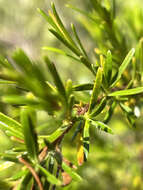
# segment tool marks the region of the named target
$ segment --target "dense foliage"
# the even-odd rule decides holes
[[[69,79],[63,82],[62,74],[58,70],[56,64],[47,55],[39,61],[34,61],[21,49],[16,49],[12,55],[0,55],[0,65],[1,71],[0,76],[1,92],[0,129],[6,134],[13,144],[9,149],[1,153],[1,162],[0,170],[14,165],[16,168],[16,173],[14,173],[6,180],[2,182],[2,188],[7,188],[12,187],[18,190],[53,189],[57,188],[60,189],[73,183],[72,180],[82,184],[86,179],[83,174],[82,178],[78,173],[78,168],[83,165],[84,172],[84,162],[88,161],[88,155],[92,146],[95,130],[99,148],[102,144],[106,144],[106,136],[112,137],[115,133],[109,123],[114,115],[122,113],[134,131],[138,128],[136,125],[136,120],[140,115],[140,111],[142,107],[142,97],[143,89],[142,85],[143,79],[143,45],[141,23],[143,15],[137,15],[138,25],[129,19],[127,28],[130,35],[127,36],[120,23],[116,21],[116,0],[108,1],[88,0],[88,12],[80,9],[71,5],[67,6],[81,15],[80,21],[89,34],[93,42],[91,49],[92,53],[87,51],[74,24],[71,24],[71,29],[67,30],[56,9],[54,3],[51,4],[51,10],[47,11],[40,9],[37,10],[48,23],[50,33],[54,35],[64,48],[45,46],[41,49],[63,56],[60,61],[62,62],[63,57],[71,62],[71,67],[74,62],[79,65],[79,69],[85,66],[87,73],[91,75],[92,80],[87,83],[75,83],[78,81]],[[71,149],[72,158],[70,159],[63,153],[66,144],[72,144]],[[138,175],[134,183],[134,188],[142,188],[140,184],[141,179]],[[105,142],[101,142],[100,135],[98,131],[105,133]],[[109,164],[115,156],[111,155],[111,161],[109,156]],[[74,74],[78,76],[78,69]],[[102,157],[108,157],[108,153]],[[90,156],[95,153],[91,151]],[[123,161],[119,159],[119,164]],[[113,177],[111,172],[111,182]],[[133,36],[132,31],[136,32]]]

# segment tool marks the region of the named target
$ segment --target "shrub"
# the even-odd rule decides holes
[[[84,15],[83,23],[93,38],[97,44],[97,48],[94,49],[96,60],[87,52],[81,41],[75,26],[71,24],[72,35],[68,32],[59,16],[53,3],[51,6],[52,10],[47,13],[42,10],[38,9],[40,13],[46,20],[51,28],[49,30],[68,50],[64,50],[53,47],[43,47],[43,49],[61,54],[68,57],[82,67],[86,67],[94,78],[94,82],[74,85],[72,80],[67,80],[64,84],[54,63],[50,60],[48,56],[44,57],[45,66],[30,59],[23,50],[18,49],[13,53],[12,58],[5,58],[1,56],[0,61],[1,65],[0,84],[4,85],[2,93],[2,101],[5,108],[0,114],[0,127],[11,140],[15,142],[15,147],[1,154],[1,159],[4,160],[3,166],[9,164],[9,161],[16,164],[20,164],[20,168],[18,172],[12,176],[8,180],[16,182],[13,186],[18,190],[29,189],[38,189],[42,190],[51,188],[54,189],[58,186],[65,186],[71,183],[72,179],[79,182],[83,180],[76,171],[76,166],[63,155],[62,150],[64,146],[64,139],[67,134],[71,135],[72,142],[75,141],[77,146],[77,160],[78,166],[82,166],[86,160],[87,162],[90,145],[90,139],[92,135],[90,132],[93,128],[110,134],[114,133],[108,124],[114,114],[116,108],[120,107],[131,126],[135,129],[138,110],[141,105],[141,99],[143,91],[142,81],[143,42],[141,38],[136,49],[136,54],[134,48],[130,49],[126,36],[121,32],[121,28],[115,22],[116,11],[115,1],[113,0],[109,8],[97,0],[89,0],[93,8],[91,12],[85,12],[73,6],[68,6]],[[46,132],[38,132],[37,128],[38,114],[41,112],[48,115],[53,119],[54,130],[49,134],[43,134]],[[14,108],[19,113],[16,119],[7,115],[6,110]],[[52,81],[46,75],[51,74]],[[45,123],[47,128],[52,124]],[[79,91],[82,95],[82,98],[78,95]]]

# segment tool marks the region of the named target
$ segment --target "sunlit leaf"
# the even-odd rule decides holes
[[[21,112],[21,121],[23,129],[24,137],[24,141],[26,145],[27,150],[29,154],[29,155],[33,161],[37,161],[38,151],[37,136],[35,130],[35,120],[34,122],[31,116],[31,110],[27,108],[23,108]],[[33,113],[32,114],[33,116]]]
[[[107,55],[104,65],[104,69],[103,70],[106,81],[109,83],[112,76],[112,55],[110,51],[109,52],[108,50]]]
[[[64,97],[65,101],[67,100],[65,88],[60,77],[54,64],[50,61],[48,57],[45,57],[45,61],[52,76],[55,84],[60,94]]]
[[[95,126],[97,129],[103,131],[107,133],[114,134],[112,129],[106,124],[102,122],[98,121],[95,121],[91,120],[91,125]]]
[[[119,68],[118,74],[116,79],[111,86],[111,87],[115,86],[115,85],[120,79],[123,73],[127,67],[131,60],[135,52],[135,51],[134,47],[133,49],[131,49],[129,53],[127,55]]]
[[[102,68],[98,68],[98,71],[97,72],[95,81],[93,89],[91,96],[89,108],[89,113],[92,111],[94,107],[97,102],[98,96],[100,92],[102,81]]]
[[[22,129],[21,124],[18,123],[18,122],[7,116],[2,113],[0,113],[0,128],[5,131],[10,131],[13,135],[13,136],[23,139]]]
[[[136,88],[124,90],[115,91],[115,92],[108,94],[108,96],[126,96],[138,94],[143,93],[143,87],[138,87]]]

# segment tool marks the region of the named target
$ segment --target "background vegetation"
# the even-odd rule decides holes
[[[114,135],[112,135],[95,130],[92,131],[93,135],[88,162],[86,162],[83,166],[79,167],[78,172],[85,180],[81,183],[74,182],[63,189],[80,189],[123,190],[143,190],[143,185],[142,181],[143,177],[143,153],[142,140],[143,136],[142,123],[143,125],[142,114],[143,110],[142,105],[142,96],[137,96],[135,113],[138,117],[136,124],[136,128],[132,128],[125,116],[121,111],[119,106],[116,108],[115,113],[110,122],[109,125],[114,131]],[[13,1],[9,0],[0,0],[0,26],[1,30],[0,37],[0,51],[2,55],[7,56],[17,47],[23,48],[32,59],[37,60],[41,63],[41,56],[48,54],[53,61],[54,61],[63,80],[70,78],[73,80],[74,84],[88,82],[92,82],[94,79],[90,72],[84,67],[72,60],[64,56],[42,49],[45,46],[51,46],[64,49],[64,47],[48,30],[49,25],[45,21],[35,9],[38,7],[47,11],[50,6],[50,2],[43,0],[17,0]],[[97,21],[97,24],[90,22],[84,15],[65,6],[66,3],[91,13],[90,16],[99,16],[92,12],[93,7],[91,5],[89,0],[66,0],[58,1],[59,0],[53,2],[55,3],[59,14],[66,25],[66,27],[71,33],[70,24],[71,22],[75,24],[81,39],[85,47],[89,57],[96,62],[99,61],[100,50],[104,55],[110,48],[116,60],[120,64],[123,60],[128,52],[133,47],[138,49],[143,32],[142,22],[143,16],[143,8],[142,1],[126,0],[127,1],[118,0],[116,3],[116,20],[115,18],[117,39],[114,39],[114,35],[107,32],[106,28],[102,30],[102,24]],[[52,118],[43,112],[38,112],[38,125],[37,132],[43,134],[49,134],[56,129]],[[76,149],[75,141],[71,143],[71,135],[69,134],[65,139],[63,151],[66,158],[73,161],[77,166]],[[11,165],[10,167],[6,168],[2,165],[0,169],[0,190],[5,190],[10,188],[5,186],[5,179],[10,177],[14,172],[18,170],[20,166]],[[0,102],[0,111],[16,119],[19,117],[19,108]],[[6,135],[0,130],[0,153],[4,152],[7,149],[13,148],[14,146]],[[12,94],[14,89],[1,85],[1,94]],[[102,2],[109,10],[111,1],[106,0]],[[109,38],[115,40],[114,47],[113,48],[109,42]],[[126,74],[127,80],[132,72],[132,71],[130,67]],[[141,61],[137,61],[137,69],[138,73],[142,69],[139,65]],[[51,124],[51,128],[44,125],[45,121]],[[140,81],[142,86],[142,77],[137,80]],[[140,98],[140,103],[138,106],[138,98]],[[130,103],[134,105],[133,98]],[[85,97],[79,96],[81,100]],[[118,42],[123,42],[119,44]]]

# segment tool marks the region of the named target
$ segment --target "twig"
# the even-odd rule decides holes
[[[11,140],[16,141],[21,143],[25,143],[23,142],[25,141],[17,137],[13,136],[11,136]]]
[[[19,160],[19,162],[23,164],[29,169],[36,181],[38,185],[40,190],[44,190],[41,182],[39,178],[39,177],[36,172],[31,166],[28,162],[21,157],[17,159]]]
[[[46,148],[45,146],[39,155],[39,160],[40,162],[44,159],[47,154],[48,147],[46,145]]]

